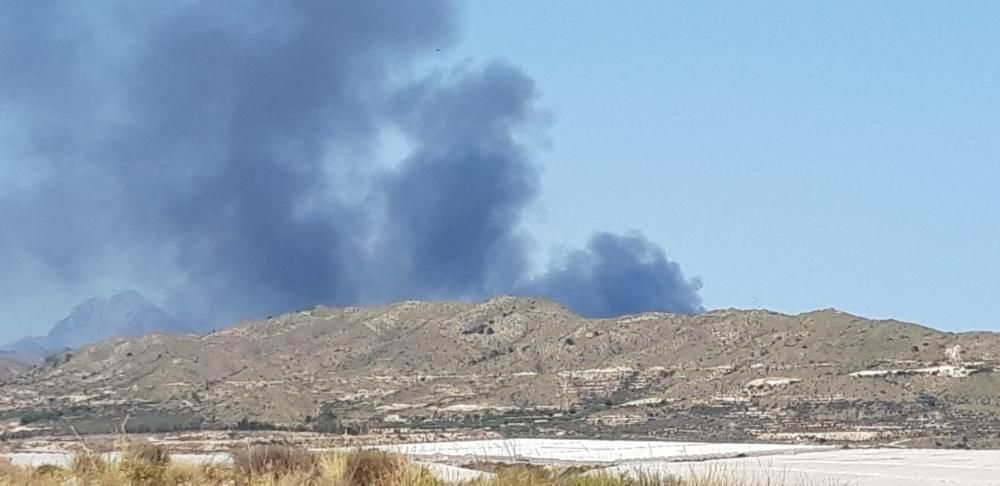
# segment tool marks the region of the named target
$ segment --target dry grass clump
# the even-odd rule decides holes
[[[400,480],[407,466],[407,462],[400,456],[379,451],[358,451],[347,456],[344,471],[340,478],[347,484],[343,486],[363,486],[371,484],[384,484],[390,481]]]
[[[736,482],[725,482],[710,478],[681,479],[672,477],[666,477],[649,474],[641,474],[635,477],[628,477],[605,474],[599,474],[591,476],[578,476],[567,480],[564,486],[751,486]]]
[[[89,449],[81,449],[73,454],[70,464],[69,469],[73,476],[78,478],[85,479],[102,471],[107,470],[108,466],[107,462],[101,454]]]
[[[0,458],[0,484],[4,485],[25,484],[30,484],[30,471],[15,466],[5,459]]]
[[[125,450],[125,457],[130,460],[147,464],[152,466],[165,467],[170,464],[170,456],[169,449],[163,445],[148,443],[138,443],[136,444],[130,444]]]
[[[283,445],[256,445],[231,451],[235,468],[239,474],[248,478],[275,478],[294,474],[309,477],[318,475],[318,457],[301,448]]]
[[[168,470],[171,462],[168,450],[165,446],[146,443],[128,444],[121,452],[119,459],[113,465],[109,472],[116,471],[131,484],[155,485],[166,485]]]
[[[535,465],[519,465],[515,464],[496,469],[492,478],[472,482],[473,486],[512,486],[516,485],[535,486],[742,486],[744,485],[704,482],[699,480],[689,481],[668,477],[663,477],[647,474],[641,474],[637,477],[629,477],[605,474],[587,475],[583,474],[586,470],[570,470],[544,467]]]
[[[110,460],[106,456],[88,448],[79,450],[73,455],[67,474],[44,474],[47,466],[41,466],[34,471],[34,476],[40,481],[49,476],[67,477],[76,479],[86,484],[119,484],[124,485],[138,484],[155,486],[160,485],[179,484],[168,480],[177,476],[171,469],[169,451],[163,446],[145,443],[134,443],[132,444],[121,444],[115,460]]]
[[[496,486],[516,484],[530,486],[545,486],[558,484],[554,474],[551,470],[540,467],[528,465],[519,465],[515,464],[496,470],[492,479],[479,482],[483,486]]]
[[[412,463],[401,456],[380,451],[359,450],[346,453],[339,452],[320,455],[320,477],[324,480],[321,484],[335,486],[363,486],[374,485],[397,486],[444,486],[446,483],[438,479],[425,468]]]
[[[192,486],[211,485],[256,486],[445,486],[445,482],[435,477],[427,468],[411,462],[401,456],[385,452],[364,450],[315,454],[300,448],[282,445],[249,446],[232,451],[233,463],[204,465],[171,462],[169,452],[165,447],[148,444],[122,444],[114,460],[105,460],[105,456],[86,448],[75,454],[68,468],[45,466],[34,469],[17,467],[0,458],[0,485],[54,486],[59,485],[91,485],[114,486],[137,485],[165,486],[180,485]],[[716,475],[688,480],[646,475],[629,477],[604,474],[589,474],[578,468],[550,468],[534,465],[513,464],[491,467],[491,476],[461,484],[464,486],[749,486],[740,481],[728,480]],[[767,484],[786,484],[779,478]]]

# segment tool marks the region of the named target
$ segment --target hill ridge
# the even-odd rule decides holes
[[[904,436],[928,433],[921,428],[933,417],[945,427],[967,428],[972,422],[1000,418],[1000,403],[987,398],[1000,394],[1000,380],[993,370],[1000,359],[1000,334],[948,333],[908,323],[871,320],[840,312],[803,313],[793,316],[758,309],[717,311],[696,315],[650,313],[599,319],[584,319],[547,300],[521,297],[500,297],[478,302],[404,302],[372,307],[316,307],[198,335],[155,335],[107,341],[66,353],[0,387],[0,395],[26,397],[7,407],[9,413],[40,406],[87,406],[103,414],[123,413],[128,404],[148,404],[160,413],[192,416],[219,427],[245,420],[287,427],[306,427],[310,417],[333,415],[339,420],[388,427],[386,420],[422,427],[453,425],[476,416],[508,416],[510,423],[528,424],[519,415],[556,410],[575,419],[559,425],[564,432],[600,426],[621,435],[656,432],[676,436],[684,423],[723,438],[762,438],[763,434],[810,430],[813,418],[843,422],[843,427],[900,427]],[[133,418],[142,413],[140,408],[129,410]]]

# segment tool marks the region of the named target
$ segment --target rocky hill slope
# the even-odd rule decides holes
[[[1000,359],[1000,335],[993,333],[949,333],[896,321],[872,321],[830,309],[792,316],[760,310],[724,310],[689,316],[654,313],[608,319],[583,319],[545,300],[502,297],[476,304],[407,302],[381,307],[317,308],[202,335],[156,335],[107,341],[55,357],[0,388],[0,413],[12,418],[29,411],[47,411],[65,421],[128,416],[132,427],[285,427],[338,432],[352,427],[429,430],[452,427],[482,427],[510,434],[687,437],[731,439],[900,440],[980,444],[1000,437],[1000,375],[993,371]]]
[[[29,369],[30,365],[21,361],[10,358],[0,354],[0,383],[9,381],[18,375]]]

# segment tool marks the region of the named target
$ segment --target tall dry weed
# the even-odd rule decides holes
[[[319,476],[319,462],[316,456],[301,448],[285,445],[252,445],[232,450],[232,455],[234,466],[240,475],[250,478],[275,478],[292,475]]]

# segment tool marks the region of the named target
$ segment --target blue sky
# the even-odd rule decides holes
[[[441,57],[458,60],[500,57],[523,67],[541,90],[539,105],[553,115],[545,149],[541,143],[535,155],[543,167],[543,194],[529,224],[543,250],[554,252],[581,243],[594,228],[622,231],[640,229],[691,275],[701,276],[706,307],[765,307],[790,313],[832,306],[867,316],[905,319],[952,330],[1000,329],[994,306],[1000,297],[1000,58],[1000,2],[661,2],[534,1],[466,2],[461,18],[461,42]]]

